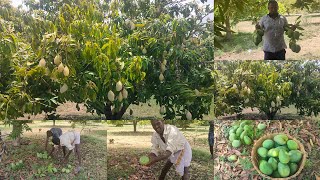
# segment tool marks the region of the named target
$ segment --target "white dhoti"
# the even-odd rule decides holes
[[[170,158],[170,162],[174,164],[176,171],[180,176],[183,176],[184,174],[184,169],[185,167],[189,167],[191,162],[192,156],[192,152],[190,144],[187,142],[186,142],[183,149],[173,154]]]

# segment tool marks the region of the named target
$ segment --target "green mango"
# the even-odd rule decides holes
[[[148,164],[150,160],[149,157],[145,156],[141,156],[139,160],[140,164],[144,165]]]
[[[243,131],[243,129],[244,128],[240,127],[236,130],[236,135],[239,137]]]
[[[270,164],[266,161],[264,160],[263,159],[259,165],[259,168],[262,173],[267,175],[271,175],[273,173],[273,169],[271,165],[272,164]]]
[[[248,131],[252,129],[250,125],[245,125],[244,128],[245,131]]]
[[[285,145],[288,140],[288,137],[284,134],[278,134],[280,135],[276,135],[274,138],[274,141],[280,145]]]
[[[258,29],[257,32],[258,35],[263,36],[264,35],[264,31],[260,29]]]
[[[237,140],[233,140],[232,143],[232,147],[237,148],[241,146],[241,141]]]
[[[279,161],[284,164],[286,164],[290,162],[290,156],[288,152],[282,149],[279,151]]]
[[[291,150],[290,152],[289,150],[289,154],[288,152],[290,158],[290,162],[297,163],[299,163],[301,161],[302,157],[302,155],[303,155],[301,151],[297,150]]]
[[[232,127],[229,131],[229,135],[233,133],[235,134],[235,131]]]
[[[247,135],[247,131],[245,130],[241,133],[240,138],[241,139],[245,138],[243,137]]]
[[[298,40],[300,36],[300,33],[298,31],[294,31],[294,35],[293,33],[294,39]]]
[[[251,137],[245,136],[244,137],[244,141],[246,145],[250,145],[252,142],[253,141],[249,138]]]
[[[297,44],[296,47],[296,51],[294,52],[299,53],[301,49],[301,46]]]
[[[269,165],[270,163],[274,171],[277,170],[278,162],[276,159],[277,158],[270,157],[268,161]]]
[[[266,125],[262,123],[259,123],[258,126],[259,131],[260,130],[264,130],[266,127]]]
[[[244,128],[244,126],[249,124],[250,123],[252,122],[249,120],[245,120],[240,123],[240,127]]]
[[[235,131],[239,128],[239,125],[234,125],[233,128]]]
[[[271,176],[275,178],[281,178],[281,176],[278,171],[279,170],[277,170],[273,172]]]
[[[278,171],[281,177],[288,177],[290,174],[290,167],[286,164],[284,164],[280,162],[278,164]]]
[[[276,148],[276,149],[281,150],[282,149],[288,152],[289,151],[290,151],[287,146],[279,146],[277,147]]]
[[[279,155],[279,149],[273,148],[268,151],[268,156],[271,157],[278,157]]]
[[[231,155],[228,157],[228,161],[233,162],[235,162],[237,160],[237,156],[235,155]]]
[[[259,149],[258,147],[257,153],[258,153],[260,157],[265,158],[267,157],[268,150],[266,148],[262,147],[260,147]]]
[[[297,150],[298,148],[298,143],[293,140],[288,140],[287,143],[287,147],[291,150]]]
[[[289,164],[290,170],[290,175],[292,175],[296,173],[298,169],[298,165],[295,163],[291,163]]]
[[[235,140],[236,140],[236,135],[237,134],[233,133],[229,135],[229,139],[231,142]]]
[[[266,139],[262,144],[263,147],[267,149],[269,149],[273,148],[274,144],[274,142],[270,139]]]

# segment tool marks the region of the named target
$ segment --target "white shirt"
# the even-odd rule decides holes
[[[80,133],[78,132],[70,131],[68,132],[67,132],[63,134],[59,137],[60,139],[60,145],[62,146],[66,146],[69,150],[73,150],[75,148],[75,144],[80,144]]]
[[[267,15],[263,16],[259,23],[259,24],[262,28],[264,31],[264,36],[263,50],[269,52],[277,52],[287,48],[284,38],[284,27],[288,24],[287,20],[284,16],[280,15],[274,19],[269,16],[270,15]]]
[[[184,146],[187,141],[183,134],[180,132],[178,128],[172,125],[166,125],[168,124],[164,125],[164,131],[163,136],[165,140],[165,144],[163,141],[160,136],[157,132],[154,132],[151,141],[152,145],[152,149],[151,152],[155,154],[157,156],[162,152],[169,150],[172,154],[171,156],[178,151],[184,149]]]

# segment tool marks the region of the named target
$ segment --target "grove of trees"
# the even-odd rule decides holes
[[[246,108],[256,108],[269,119],[271,120],[275,119],[276,114],[280,112],[282,108],[294,105],[299,115],[312,116],[317,116],[320,111],[320,95],[319,91],[320,85],[320,65],[319,61],[291,61],[285,62],[261,61],[224,61],[222,62],[216,63],[216,75],[217,83],[216,83],[214,100],[215,104],[215,115],[218,116],[230,114],[237,114],[238,119],[241,119],[242,111]]]
[[[213,11],[213,7],[204,0],[191,2],[185,1],[163,0],[159,1],[141,0],[130,1],[120,0],[105,1],[91,0],[64,0],[54,1],[42,0],[38,1],[28,0],[23,2],[26,8],[15,8],[11,6],[10,1],[0,1],[0,118],[4,123],[13,125],[12,137],[17,140],[17,146],[21,135],[24,130],[30,130],[25,121],[15,120],[27,114],[39,114],[44,112],[50,115],[55,115],[57,106],[68,101],[79,103],[84,103],[89,112],[105,116],[107,120],[117,120],[121,118],[131,104],[144,103],[152,98],[155,99],[165,119],[201,119],[203,115],[209,113],[212,101],[213,77],[212,73],[213,65],[213,22],[204,18]]]

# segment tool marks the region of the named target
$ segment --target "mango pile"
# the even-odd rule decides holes
[[[281,178],[288,177],[296,173],[299,168],[299,164],[302,158],[303,154],[299,149],[299,146],[297,142],[289,139],[287,135],[283,134],[278,134],[272,139],[267,139],[263,142],[261,147],[259,147],[257,151],[258,155],[259,163],[259,168],[262,173],[271,177],[276,178]]]
[[[262,40],[263,34],[264,36],[264,31],[260,29],[258,29],[254,31],[253,36],[253,40],[255,45],[258,46],[259,44]]]
[[[243,144],[248,145],[252,144],[253,140],[255,134],[254,125],[252,125],[252,121],[248,120],[247,120],[240,122],[240,125],[234,125],[230,128],[229,133],[229,140],[234,148],[238,148],[239,147]],[[266,127],[266,125],[261,123],[261,124],[258,125],[258,129],[260,130],[264,130]]]

